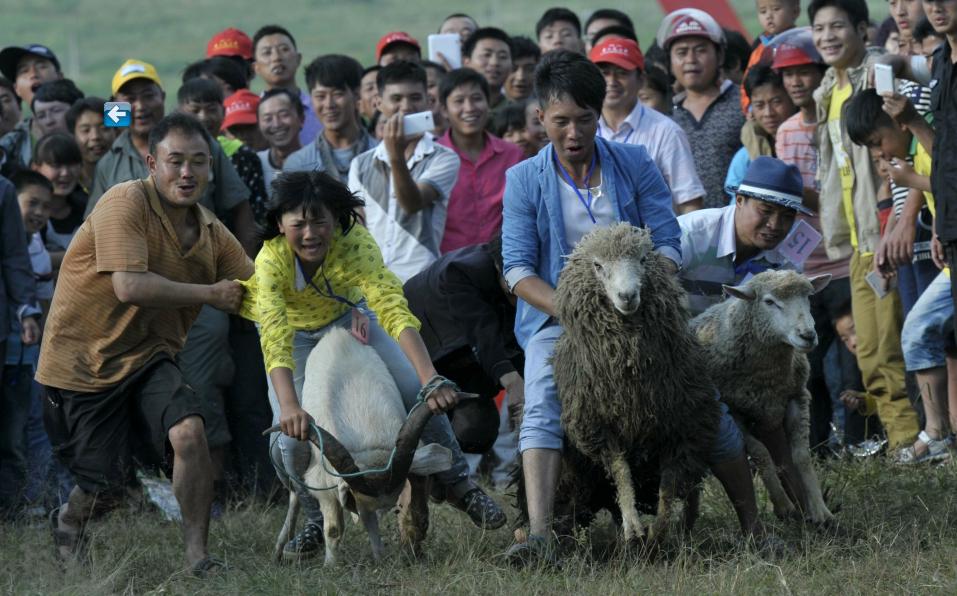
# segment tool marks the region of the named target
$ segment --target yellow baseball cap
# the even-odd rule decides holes
[[[146,62],[134,59],[128,59],[115,73],[112,80],[112,94],[116,95],[121,87],[130,81],[139,78],[144,78],[153,81],[162,88],[162,83],[154,66]]]

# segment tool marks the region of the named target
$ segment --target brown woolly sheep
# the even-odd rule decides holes
[[[808,440],[810,395],[806,388],[809,371],[807,353],[818,344],[808,298],[825,287],[832,276],[822,275],[809,279],[795,271],[764,271],[739,287],[724,287],[730,298],[709,308],[690,323],[707,352],[706,369],[742,430],[748,452],[756,462],[773,504],[775,514],[782,518],[795,515],[795,504],[785,491],[778,476],[778,471],[765,445],[752,435],[783,428],[806,503],[797,503],[812,522],[823,523],[833,518],[824,501],[819,483],[812,465]]]
[[[580,241],[563,270],[555,294],[555,309],[564,331],[553,352],[554,374],[562,409],[562,424],[569,445],[588,461],[601,466],[615,484],[625,542],[640,539],[643,533],[637,510],[635,463],[647,458],[658,459],[660,476],[657,518],[646,533],[650,544],[661,540],[668,525],[673,499],[688,498],[687,525],[695,521],[697,486],[708,471],[707,460],[716,435],[721,414],[714,387],[700,369],[705,354],[689,329],[685,295],[675,276],[666,269],[665,258],[654,252],[649,232],[623,223],[593,231]],[[595,483],[594,476],[577,478],[583,484]]]

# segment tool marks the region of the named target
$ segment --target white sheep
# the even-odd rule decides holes
[[[320,456],[318,436],[313,435],[312,460],[302,479],[319,502],[324,518],[325,564],[335,564],[343,532],[343,507],[356,511],[369,536],[374,559],[381,559],[383,547],[378,525],[378,512],[393,508],[408,479],[412,487],[410,505],[404,508],[399,520],[401,542],[416,553],[428,527],[428,475],[450,468],[452,455],[447,448],[434,444],[417,448],[421,432],[431,416],[429,408],[422,403],[407,418],[400,392],[385,363],[371,346],[360,344],[346,329],[332,328],[319,342],[308,356],[301,406],[314,418],[323,442],[325,460]],[[298,500],[290,490],[290,501],[285,522],[276,542],[276,557],[280,557],[283,546],[291,535],[298,511]],[[329,473],[333,469],[344,475],[363,470],[375,470],[385,467],[394,448],[396,453],[389,471],[348,478],[342,478]]]
[[[822,290],[830,281],[831,275],[820,275],[809,279],[795,271],[764,271],[740,286],[724,286],[730,298],[709,308],[692,320],[691,325],[707,352],[707,370],[742,431],[748,452],[756,462],[778,517],[789,517],[796,513],[795,504],[784,490],[769,452],[753,435],[783,427],[806,503],[797,503],[812,522],[824,523],[834,518],[824,502],[819,483],[812,464],[808,440],[810,395],[806,388],[809,371],[807,353],[815,348],[818,342],[808,297]]]

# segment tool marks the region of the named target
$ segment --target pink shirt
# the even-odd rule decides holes
[[[775,151],[779,159],[786,163],[795,165],[800,171],[806,188],[815,188],[818,152],[815,140],[816,123],[804,123],[801,112],[798,112],[781,124],[776,133]],[[849,257],[835,261],[830,260],[827,256],[823,239],[804,263],[803,271],[808,276],[830,273],[835,280],[849,277]],[[808,216],[798,215],[817,231],[821,232],[819,215]]]
[[[524,160],[524,154],[518,146],[487,133],[485,147],[475,163],[452,143],[450,129],[436,142],[453,150],[459,156],[461,164],[457,181],[450,195],[444,234],[439,248],[443,254],[459,248],[489,241],[499,233],[502,223],[502,207],[506,170]]]

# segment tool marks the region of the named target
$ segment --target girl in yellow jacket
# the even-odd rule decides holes
[[[241,315],[259,323],[262,349],[268,375],[269,397],[275,423],[281,424],[282,434],[274,443],[273,460],[281,460],[286,472],[303,476],[312,455],[307,441],[312,418],[300,407],[307,355],[331,327],[344,327],[373,347],[386,364],[399,389],[407,411],[415,405],[421,388],[438,376],[418,331],[421,323],[410,313],[399,279],[385,267],[378,246],[366,228],[358,224],[362,202],[333,177],[321,172],[291,172],[280,175],[274,182],[263,246],[257,257],[255,275],[247,283]],[[498,528],[506,522],[504,512],[477,486],[468,480],[468,467],[446,416],[436,416],[427,424],[421,441],[441,444],[453,452],[453,468],[435,476],[446,487],[450,503],[465,511],[479,527]],[[318,501],[300,486],[295,489],[308,519],[304,528],[284,549],[283,558],[297,560],[318,554],[322,538],[322,520]],[[448,385],[440,385],[427,395],[426,404],[437,414],[455,406],[457,393]]]

